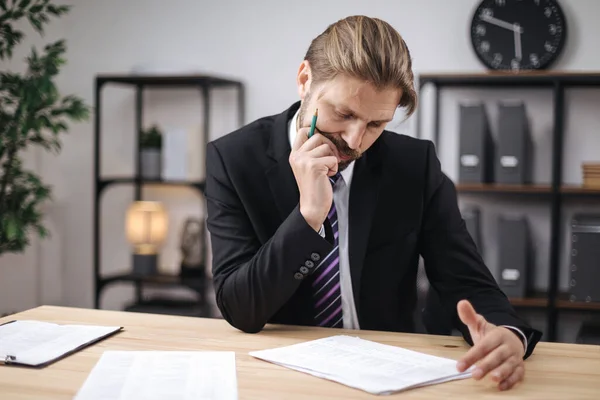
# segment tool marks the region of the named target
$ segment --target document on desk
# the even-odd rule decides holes
[[[237,400],[237,384],[235,360],[235,353],[226,351],[106,351],[94,367],[73,400],[98,400],[102,399],[121,400],[139,399],[150,400],[195,400],[200,399]]]
[[[0,325],[0,364],[8,364],[23,365],[35,367],[43,367],[59,359],[75,352],[121,330],[120,326],[107,326],[58,324],[41,321],[29,320],[14,320]]]
[[[461,373],[457,372],[455,360],[433,356],[418,352],[343,335],[339,335],[279,348],[250,352],[251,356],[292,369],[336,382],[374,394],[387,394],[413,388],[441,383],[453,380],[469,378],[472,370]]]

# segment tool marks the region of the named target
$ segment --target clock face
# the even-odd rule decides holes
[[[473,47],[478,58],[490,69],[519,71],[524,70],[543,69],[549,67],[556,59],[564,47],[566,36],[566,22],[563,12],[556,0],[483,0],[477,8],[472,19],[470,35]]]

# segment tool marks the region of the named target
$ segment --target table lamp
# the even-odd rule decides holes
[[[161,247],[166,237],[168,222],[166,210],[160,202],[150,201],[136,201],[130,205],[127,211],[126,220],[126,232],[128,241],[133,245],[133,272],[137,275],[151,275],[157,273],[157,257],[159,248]]]

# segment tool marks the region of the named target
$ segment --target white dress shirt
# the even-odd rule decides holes
[[[346,169],[340,172],[341,177],[335,184],[333,188],[333,199],[335,204],[338,221],[339,237],[338,235],[339,249],[339,256],[340,280],[343,320],[343,326],[347,329],[360,329],[354,302],[350,270],[349,262],[348,239],[348,226],[349,196],[354,166],[354,161],[348,165]],[[294,142],[297,131],[297,124],[298,110],[290,122],[289,131],[290,145]],[[324,230],[322,226],[320,234],[324,237]]]
[[[336,183],[333,188],[333,200],[335,204],[338,219],[339,233],[338,239],[339,243],[339,257],[340,279],[343,319],[343,327],[347,329],[360,329],[354,302],[349,262],[348,241],[348,227],[349,197],[354,165],[354,161],[348,165],[346,169],[340,172],[341,178]],[[297,132],[297,120],[299,112],[298,110],[290,121],[288,130],[290,145],[294,143]],[[527,338],[521,330],[511,326],[504,326],[518,332],[522,337],[525,348],[527,350]],[[324,228],[321,226],[320,234],[324,237]]]

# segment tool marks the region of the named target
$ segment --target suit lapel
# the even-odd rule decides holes
[[[367,245],[369,240],[369,235],[380,189],[381,173],[381,162],[383,150],[379,139],[355,164],[350,192],[349,205],[349,259],[352,282],[353,295],[357,313],[360,321],[360,299],[361,279]]]
[[[267,151],[268,156],[272,159],[272,164],[267,168],[266,173],[267,179],[281,218],[286,219],[291,212],[297,205],[299,201],[299,191],[289,161],[289,156],[291,149],[288,133],[288,126],[289,122],[301,103],[297,102],[287,110],[277,116],[273,125],[271,137]]]

